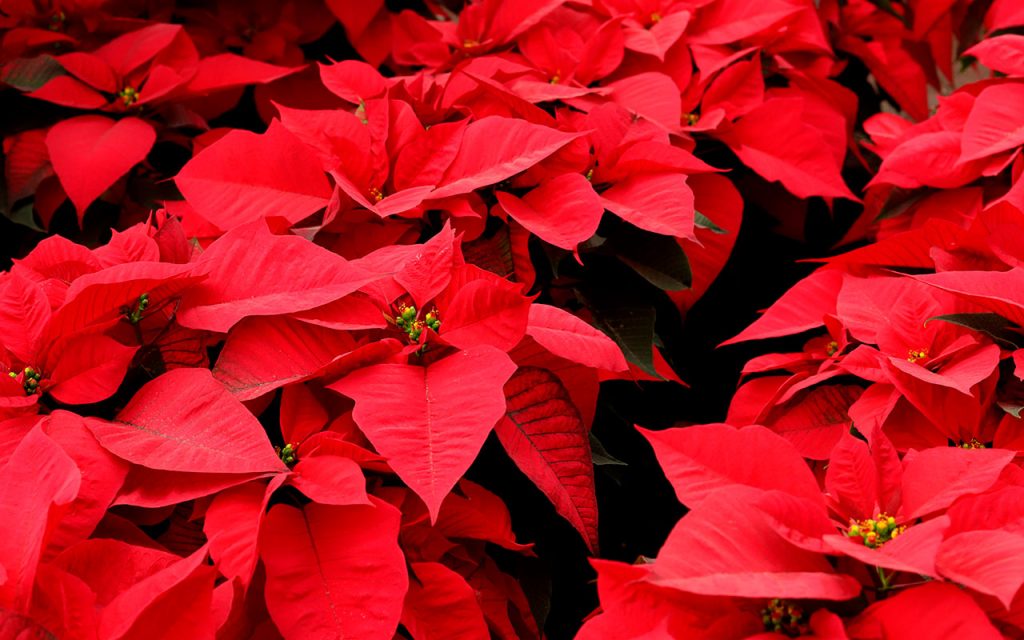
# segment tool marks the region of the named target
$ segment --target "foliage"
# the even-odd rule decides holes
[[[1024,114],[1024,14],[1012,0],[869,2],[865,0],[548,0],[398,3],[299,0],[213,2],[7,2],[0,10],[0,97],[16,116],[2,123],[4,180],[0,198],[11,261],[0,283],[0,461],[0,636],[89,640],[132,638],[736,638],[809,635],[823,638],[1014,637],[1024,633],[1021,409],[1024,405]],[[687,397],[680,371],[700,389],[712,375],[679,355],[678,345],[710,340],[693,320],[703,311],[726,327],[728,310],[699,303],[721,272],[757,275],[740,236],[760,216],[775,225],[757,252],[787,262],[786,237],[820,262],[724,346],[771,338],[780,348],[748,358],[721,422],[694,426],[692,406],[672,400],[641,433],[654,455],[601,444],[630,437],[653,393]],[[656,461],[687,512],[644,556],[607,540],[643,536],[640,523],[607,522],[602,488],[625,478],[627,499],[644,500],[657,486],[629,484]],[[589,560],[598,578],[586,619],[545,592],[557,575],[537,562],[565,553]],[[834,251],[815,251],[822,218]]]

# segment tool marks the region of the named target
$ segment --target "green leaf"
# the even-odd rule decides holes
[[[1024,405],[1016,402],[1001,402],[997,402],[998,406],[1007,413],[1018,419],[1021,419],[1021,411],[1024,410]]]
[[[631,225],[623,224],[603,246],[603,251],[613,255],[650,283],[664,291],[677,291],[688,289],[692,283],[692,274],[687,257],[675,238],[641,230]]]
[[[984,333],[1003,346],[1010,348],[1021,348],[1021,344],[1024,344],[1024,338],[1014,324],[996,313],[960,313],[936,316],[926,321],[938,320],[943,321]]]
[[[47,55],[43,55],[33,58],[19,58],[8,64],[3,75],[2,82],[22,91],[33,91],[40,88],[54,78],[66,74],[66,70],[52,57]]]
[[[32,202],[28,202],[19,207],[15,208],[9,212],[4,212],[5,217],[17,224],[38,232],[45,232],[37,223]]]
[[[599,466],[628,466],[627,463],[620,460],[609,454],[591,430],[590,435],[591,456],[594,465]]]
[[[654,331],[656,316],[655,308],[618,295],[614,292],[600,289],[596,286],[591,286],[585,291],[578,289],[577,293],[581,299],[592,312],[596,326],[614,340],[628,360],[650,375],[662,379],[654,368],[653,353]]]
[[[700,212],[695,210],[695,225],[701,228],[707,229],[717,234],[726,234],[730,232],[720,227],[709,218]]]
[[[877,222],[896,217],[906,212],[909,208],[934,192],[934,190],[927,189],[921,190],[907,190],[899,188],[894,188],[881,208],[880,212],[872,222]]]

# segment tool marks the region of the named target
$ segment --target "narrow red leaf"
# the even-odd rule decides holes
[[[790,335],[818,327],[823,326],[825,314],[835,314],[836,300],[843,277],[841,271],[823,269],[801,280],[781,297],[753,323],[738,335],[724,342],[721,346],[749,340],[760,339]]]
[[[598,553],[598,514],[588,430],[562,384],[555,375],[546,370],[534,367],[523,367],[504,385],[509,411],[495,428],[499,440],[517,466],[551,501],[557,512],[579,532],[591,552]]]

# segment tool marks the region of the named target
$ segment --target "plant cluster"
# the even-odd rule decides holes
[[[548,604],[522,569],[544,544],[522,540],[506,494],[474,465],[488,444],[538,490],[526,499],[575,529],[575,554],[591,554],[600,606],[579,628],[579,638],[815,636],[824,638],[999,637],[1024,633],[1024,474],[1016,463],[1024,404],[1024,134],[1024,13],[1013,0],[845,0],[425,0],[402,6],[381,0],[138,1],[134,0],[11,0],[0,7],[0,98],[18,114],[3,126],[3,213],[16,245],[0,288],[0,637],[94,640],[145,638],[542,638]],[[608,410],[599,400],[610,385],[682,385],[671,350],[683,321],[734,252],[745,209],[760,208],[796,237],[818,211],[860,214],[840,241],[857,247],[827,258],[730,343],[798,335],[804,348],[749,360],[723,423],[642,431],[686,512],[655,557],[628,565],[600,547],[598,465],[618,465],[590,429]]]
[[[913,102],[899,101],[906,115],[880,112],[864,120],[862,147],[880,160],[865,190],[863,214],[844,240],[869,240],[859,247],[819,261],[825,264],[797,283],[730,343],[801,334],[804,345],[800,351],[764,354],[748,361],[724,423],[645,432],[678,498],[688,509],[652,563],[631,565],[596,560],[603,612],[588,622],[580,638],[664,633],[668,637],[743,638],[761,633],[827,638],[952,637],[990,638],[1019,637],[1024,631],[1024,551],[1021,466],[1024,364],[1024,192],[1020,104],[1024,104],[1024,38],[1009,29],[1024,24],[1024,11],[995,2],[984,16],[990,36],[963,52],[996,73],[939,96],[936,108],[914,119]]]

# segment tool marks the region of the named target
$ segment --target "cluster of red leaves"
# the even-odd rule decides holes
[[[963,52],[996,73],[941,96],[931,114],[906,91],[891,90],[910,117],[883,112],[865,120],[862,146],[880,161],[865,191],[865,212],[846,239],[870,238],[863,246],[821,261],[826,264],[791,288],[753,324],[727,343],[812,333],[801,352],[764,354],[749,361],[724,423],[645,433],[679,500],[689,508],[651,564],[625,565],[595,560],[603,611],[585,625],[582,638],[607,638],[628,628],[627,636],[718,638],[797,636],[824,638],[998,638],[1024,635],[1024,477],[1019,460],[1024,449],[1024,243],[1024,135],[1024,38],[1004,31],[1024,24],[1024,13],[1016,3],[995,2],[983,19],[991,36]],[[922,18],[934,5],[922,3],[900,33],[919,32],[921,20],[938,20],[925,40],[932,49],[948,45],[949,22],[971,3],[942,2],[943,14]],[[892,62],[898,40],[870,42]],[[887,67],[888,81],[911,68]],[[878,11],[871,19],[892,22],[897,18]],[[887,73],[871,68],[884,87]]]
[[[172,2],[12,0],[0,9],[0,83],[41,114],[5,137],[3,211],[11,218],[46,230],[70,211],[85,228],[103,207],[116,210],[113,237],[93,247],[49,236],[0,277],[0,516],[0,635],[81,640],[145,638],[537,638],[543,633],[519,581],[494,553],[532,554],[515,536],[504,500],[464,477],[490,434],[596,555],[600,550],[590,429],[602,380],[679,380],[657,346],[653,310],[617,304],[599,278],[613,266],[686,311],[709,286],[733,248],[744,202],[728,176],[696,155],[701,148],[724,148],[763,180],[757,201],[805,204],[808,198],[860,202],[843,179],[846,161],[882,159],[851,240],[870,233],[878,242],[838,257],[783,297],[742,340],[828,328],[800,354],[778,354],[751,361],[728,423],[648,435],[682,502],[690,508],[653,566],[596,562],[603,612],[586,623],[584,637],[743,637],[782,615],[781,631],[873,638],[921,616],[992,631],[989,617],[1011,627],[1024,608],[1015,598],[1024,568],[999,560],[1020,556],[1017,508],[1015,369],[1005,366],[1024,305],[1006,297],[1019,266],[1020,198],[1019,36],[983,40],[969,54],[1008,77],[959,88],[928,118],[927,93],[952,77],[952,38],[968,43],[976,3],[779,0],[486,0],[391,10],[380,0],[226,0],[202,9]],[[913,122],[886,113],[858,122],[858,96],[837,79],[856,57]],[[315,63],[306,51],[333,27],[363,59]],[[984,16],[991,30],[1024,24],[1014,3],[995,1]],[[842,535],[851,524],[895,517],[878,543]],[[216,126],[243,99],[253,106],[254,131]],[[852,132],[860,125],[872,139],[858,147]]]

